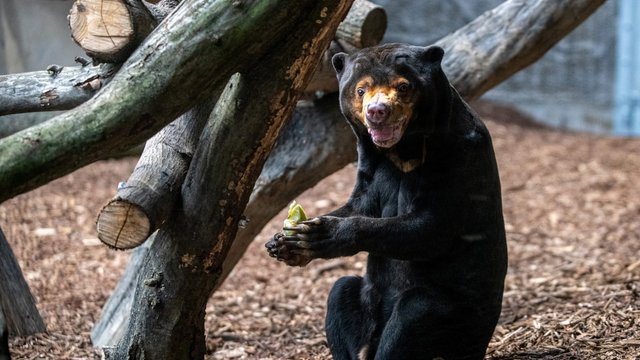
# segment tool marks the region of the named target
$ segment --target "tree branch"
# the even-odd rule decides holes
[[[77,66],[56,68],[60,71],[48,70],[31,72],[18,74],[0,75],[0,116],[4,115],[27,112],[67,110],[85,102],[95,95],[98,90],[108,82],[119,67],[109,64],[103,64],[99,66]]]
[[[108,246],[119,249],[128,249],[139,245],[145,240],[163,223],[168,219],[179,196],[180,189],[184,180],[202,130],[217,100],[217,96],[213,96],[181,116],[147,141],[143,152],[133,172],[125,184],[119,188],[115,197],[107,203],[99,213],[96,225],[99,239]]]

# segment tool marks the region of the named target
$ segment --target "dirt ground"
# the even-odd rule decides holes
[[[504,208],[510,255],[502,316],[487,353],[487,359],[640,359],[640,139],[623,139],[555,131],[532,125],[515,113],[484,104],[478,106],[492,132],[502,178]],[[97,240],[94,225],[96,213],[113,194],[118,182],[127,178],[136,163],[134,158],[95,163],[34,191],[17,197],[0,206],[0,223],[18,259],[48,328],[48,333],[29,337],[12,337],[9,343],[15,359],[92,359],[101,357],[91,346],[89,333],[127,262],[129,253],[109,250]],[[283,212],[265,228],[220,290],[211,297],[206,313],[207,359],[330,359],[323,330],[326,295],[331,285],[339,276],[362,273],[366,259],[364,254],[349,258],[313,262],[305,268],[289,268],[267,256],[262,246],[281,225]],[[351,165],[322,182],[297,199],[311,215],[319,215],[342,203],[351,191],[355,167]]]

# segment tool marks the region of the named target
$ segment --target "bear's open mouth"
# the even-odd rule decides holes
[[[396,125],[369,127],[368,126],[368,131],[373,141],[377,146],[384,147],[391,147],[400,140],[401,134],[401,128],[402,128],[400,124],[396,124]]]

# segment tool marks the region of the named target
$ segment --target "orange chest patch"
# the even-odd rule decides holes
[[[421,152],[417,154],[416,153],[417,157],[412,159],[406,160],[401,159],[394,148],[384,152],[384,155],[392,162],[394,166],[404,173],[410,172],[414,170],[426,162],[426,140],[424,140],[422,147]]]

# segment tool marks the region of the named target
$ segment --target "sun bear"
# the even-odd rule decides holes
[[[328,214],[305,221],[288,229],[287,235],[278,232],[266,245],[269,255],[290,265],[302,266],[314,259],[350,256],[362,251],[369,253],[365,275],[343,277],[336,282],[329,294],[325,325],[327,340],[334,359],[482,359],[500,315],[505,274],[507,269],[507,255],[499,176],[491,139],[486,127],[450,84],[441,67],[444,50],[437,46],[421,47],[402,44],[388,44],[361,50],[350,55],[338,53],[331,59],[339,81],[341,110],[357,138],[358,162],[357,180],[347,204]]]

